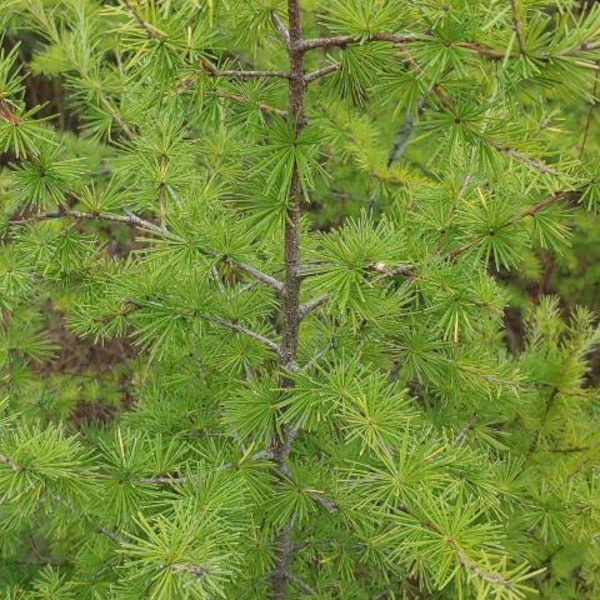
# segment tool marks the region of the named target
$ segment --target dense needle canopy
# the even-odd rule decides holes
[[[596,315],[587,307],[568,307],[548,295],[523,300],[523,332],[518,340],[505,339],[504,310],[519,300],[509,283],[539,271],[543,257],[567,257],[578,223],[591,222],[600,204],[596,83],[600,62],[600,6],[571,0],[325,0],[3,0],[0,72],[0,589],[6,599],[395,599],[592,600],[600,596],[598,465],[600,458],[598,389],[590,376],[589,358],[600,339]]]

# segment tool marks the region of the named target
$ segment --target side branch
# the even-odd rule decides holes
[[[249,100],[243,96],[238,94],[229,94],[220,90],[216,90],[212,93],[215,97],[227,100],[230,100],[239,104],[250,104]],[[287,111],[277,108],[265,103],[260,102],[256,104],[256,107],[266,113],[270,113],[275,114],[283,118],[287,118]]]
[[[491,572],[483,569],[474,562],[469,559],[465,553],[454,540],[450,540],[450,544],[454,550],[457,559],[460,565],[471,573],[475,577],[489,584],[514,592],[515,588],[513,581],[499,573]]]
[[[30,216],[25,219],[15,220],[8,222],[15,225],[24,224],[33,221],[39,221],[64,218],[71,218],[76,220],[107,221],[121,223],[156,233],[162,235],[169,235],[169,231],[164,227],[156,224],[132,214],[124,215],[118,215],[106,213],[86,213],[77,210],[61,210],[38,213]]]
[[[299,309],[300,313],[300,319],[304,318],[314,311],[328,302],[330,298],[330,294],[326,294],[318,298],[302,305],[301,305]]]
[[[207,315],[196,313],[195,316],[206,321],[229,329],[252,339],[260,343],[270,350],[278,354],[279,354],[281,350],[278,344],[266,337],[246,327],[235,322]]]
[[[172,239],[177,239],[176,235],[169,231],[166,227],[159,225],[133,214],[121,215],[105,213],[89,213],[68,209],[61,209],[55,211],[51,211],[34,214],[26,218],[9,221],[9,225],[24,225],[30,222],[66,218],[71,218],[78,221],[104,221],[120,223],[124,224],[154,233],[158,235]],[[227,262],[233,267],[269,287],[273,289],[276,293],[280,294],[283,288],[283,283],[271,276],[249,265],[227,258]],[[203,249],[202,254],[211,257],[217,257],[217,253],[208,249]]]
[[[243,80],[259,78],[275,78],[290,79],[290,73],[286,71],[260,70],[220,70],[207,60],[200,57],[199,62],[201,67],[210,75],[216,77],[222,77],[236,79],[243,79]]]
[[[514,148],[508,147],[491,140],[489,140],[490,145],[499,152],[503,153],[512,159],[542,174],[558,175],[560,172],[547,165],[544,161],[530,157],[520,152]]]
[[[517,27],[513,26],[517,37],[519,48],[518,52],[507,53],[506,49],[502,49],[486,46],[476,41],[450,41],[423,35],[419,36],[408,36],[389,33],[375,33],[365,36],[337,36],[309,39],[302,41],[299,48],[301,52],[317,49],[327,50],[333,48],[343,48],[349,45],[362,44],[372,42],[387,42],[400,46],[416,43],[444,42],[451,47],[462,48],[489,60],[496,61],[502,61],[506,59],[517,59],[527,52],[520,22]],[[573,56],[587,52],[592,52],[598,49],[597,39],[594,35],[589,41],[566,50],[561,51],[556,54],[541,54],[534,56],[538,60],[546,62],[556,56]],[[599,68],[591,61],[578,65],[588,68],[595,69]]]
[[[543,199],[532,206],[523,210],[503,226],[504,228],[517,223],[527,217],[533,217],[539,212],[561,200],[566,200],[572,203],[576,202],[580,197],[581,193],[576,190],[558,191]],[[379,273],[369,282],[373,284],[384,279],[401,275],[409,279],[414,279],[416,276],[416,269],[415,265],[405,264],[390,266],[382,262],[365,265],[365,267]],[[329,296],[326,294],[301,306],[300,309],[301,318],[304,318],[313,311],[329,301]],[[445,253],[446,257],[452,259],[456,258],[480,242],[482,238],[477,237]],[[330,264],[325,266],[335,266],[335,262]]]
[[[528,209],[521,212],[519,218],[532,217],[545,208],[563,199],[575,201],[579,199],[580,195],[578,192],[572,191],[559,191],[542,200]]]
[[[568,190],[566,191],[558,191],[550,195],[528,208],[523,210],[503,225],[503,229],[513,225],[528,217],[533,217],[548,207],[562,200],[575,203],[581,198],[581,192],[576,190]],[[409,279],[413,279],[417,276],[416,265],[404,264],[389,266],[383,262],[366,264],[365,267],[378,273],[369,283],[373,284],[385,279],[401,275]],[[446,252],[444,256],[451,259],[456,258],[480,242],[482,238],[476,237],[461,245]],[[305,317],[313,311],[329,301],[329,296],[326,294],[301,306],[301,318]],[[337,266],[335,262],[317,266],[323,268],[323,266]]]
[[[230,261],[233,267],[259,281],[275,290],[279,294],[281,294],[283,287],[283,283],[275,278],[249,265],[243,263],[239,263],[234,261]]]
[[[283,41],[287,49],[289,50],[290,44],[290,35],[288,30],[285,26],[276,12],[272,10],[271,15],[271,21],[275,29]]]
[[[1,454],[0,455],[0,465],[4,465],[16,472],[19,472],[23,470],[23,467],[22,467],[16,463],[14,461],[11,457]]]
[[[497,151],[526,166],[543,174],[559,175],[558,171],[549,166],[542,160],[530,157],[519,151],[515,148],[502,144],[495,140],[490,138],[484,138],[489,145]],[[431,92],[441,105],[456,116],[457,112],[452,101],[440,86],[436,84],[432,86]],[[423,72],[414,60],[410,57],[409,62],[416,70],[419,75]]]
[[[371,280],[371,284],[375,283],[383,279],[400,275],[410,279],[415,278],[415,266],[410,264],[401,264],[388,267],[384,262],[380,262],[368,265],[369,268],[379,273],[380,274]]]
[[[429,43],[442,40],[422,35],[410,36],[381,32],[379,33],[373,33],[367,36],[351,36],[353,35],[327,37],[304,40],[301,45],[300,50],[304,52],[314,49],[318,49],[343,48],[349,45],[366,43],[371,42],[387,42],[397,45],[406,45],[412,43]],[[481,56],[496,61],[503,60],[506,56],[506,51],[485,46],[477,42],[465,41],[463,42],[451,42],[452,46],[463,48]]]
[[[317,504],[323,508],[326,512],[330,514],[334,514],[337,512],[338,508],[337,504],[322,495],[321,493],[314,490],[305,490],[306,494]]]
[[[421,41],[427,41],[421,36],[405,36],[388,33],[374,33],[366,36],[351,36],[353,35],[326,37],[303,40],[299,45],[299,51],[304,52],[314,49],[327,49],[337,47],[343,47],[353,44],[358,44],[366,42],[388,42],[396,44],[403,44]]]
[[[408,147],[411,139],[415,122],[415,117],[409,112],[407,112],[406,118],[396,136],[391,150],[388,157],[387,166],[389,169],[400,159]],[[416,108],[416,112],[417,116],[421,114],[425,106],[425,97],[421,96],[418,100]]]
[[[216,89],[205,92],[216,98],[227,100],[240,104],[253,105],[257,108],[266,113],[270,113],[275,114],[283,118],[287,118],[287,112],[278,108],[262,102],[254,103],[244,96],[240,94],[233,93],[229,93],[225,91]],[[167,97],[171,97],[189,90],[199,79],[198,75],[184,77],[177,85],[174,90],[167,93]]]
[[[322,68],[307,74],[304,77],[304,82],[308,84],[314,81],[331,73],[338,71],[342,69],[342,65],[338,63],[330,65],[328,65]]]
[[[96,531],[102,535],[106,537],[117,544],[122,545],[126,544],[127,540],[123,537],[119,535],[111,530],[105,527],[101,527]]]
[[[157,40],[164,41],[164,35],[154,28],[151,24],[144,20],[142,16],[137,9],[129,0],[124,0],[124,4],[126,9],[132,16],[137,23],[145,32],[148,39]]]
[[[580,197],[580,193],[574,190],[569,191],[558,191],[545,198],[529,208],[522,211],[509,221],[502,226],[503,229],[519,222],[528,217],[533,217],[539,212],[561,200],[567,200],[573,202],[577,201]],[[483,239],[479,237],[473,239],[461,246],[447,252],[446,256],[453,259],[464,253]]]
[[[128,125],[120,115],[117,109],[112,102],[103,92],[100,96],[100,100],[103,105],[106,109],[111,117],[118,125],[121,129],[125,137],[130,140],[135,137],[135,133],[133,129]]]
[[[513,25],[513,29],[518,43],[520,55],[526,55],[526,47],[524,38],[519,17],[518,12],[518,8],[516,0],[510,0],[512,15]]]
[[[204,567],[194,565],[182,564],[172,564],[164,567],[164,568],[169,569],[174,572],[183,572],[191,575],[197,578],[201,578],[205,576],[209,571]]]
[[[188,477],[164,475],[157,475],[155,476],[142,478],[136,481],[141,484],[158,485],[170,485],[174,486],[179,485],[183,485],[190,483],[197,484],[200,479],[196,476]],[[272,460],[272,453],[268,450],[262,450],[255,453],[246,459],[236,463],[227,463],[212,470],[218,471],[239,469],[238,468],[247,461],[250,462],[256,462],[262,460]]]

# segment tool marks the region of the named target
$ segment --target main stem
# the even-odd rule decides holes
[[[300,311],[299,290],[300,286],[299,269],[300,262],[299,239],[301,193],[300,176],[297,164],[294,164],[289,192],[284,237],[285,272],[282,299],[283,323],[281,360],[283,367],[288,368],[294,365],[296,357]],[[299,46],[301,41],[299,0],[288,0],[288,9],[290,42],[288,49],[290,68],[289,91],[289,117],[295,129],[295,137],[297,140],[303,126],[302,111],[305,87],[304,76],[303,53]],[[292,384],[288,378],[284,378],[284,387],[288,387]]]
[[[301,189],[298,165],[294,164],[289,191],[284,236],[284,277],[282,295],[282,320],[281,363],[284,369],[294,368],[296,361],[300,315],[300,241]],[[289,43],[287,44],[289,61],[289,118],[294,128],[296,141],[300,134],[304,123],[302,113],[305,89],[304,72],[304,55],[301,46],[301,24],[299,0],[288,0]],[[274,568],[269,581],[269,596],[271,600],[285,600],[287,593],[287,584],[289,576],[289,567],[292,557],[292,544],[293,522],[289,521],[277,535],[277,546]],[[272,447],[272,455],[280,472],[288,472],[286,461],[295,432],[287,427],[275,440]],[[293,381],[284,374],[279,382],[284,391],[293,387]]]

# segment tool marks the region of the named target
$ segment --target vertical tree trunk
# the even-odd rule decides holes
[[[299,276],[300,250],[301,187],[298,165],[294,164],[289,192],[284,237],[284,284],[282,292],[282,321],[281,364],[285,369],[295,366],[300,322],[300,280]],[[300,134],[303,126],[303,117],[302,113],[305,89],[304,72],[304,55],[300,47],[301,41],[301,24],[299,0],[288,0],[289,42],[287,46],[289,61],[289,118],[294,127],[296,140]],[[278,534],[275,565],[269,581],[269,592],[271,600],[282,600],[286,598],[289,566],[293,552],[292,544],[293,522],[289,521]],[[285,429],[275,439],[271,450],[278,469],[283,472],[287,471],[286,461],[294,434],[290,429]],[[293,387],[293,381],[288,377],[282,376],[280,384],[283,389]]]
[[[290,185],[284,237],[285,269],[282,299],[283,321],[283,331],[281,357],[283,367],[289,367],[295,362],[300,318],[299,290],[300,286],[299,273],[299,235],[301,194],[300,177],[297,165],[295,163]],[[288,0],[289,42],[288,50],[290,67],[289,92],[289,117],[294,126],[296,138],[300,135],[303,124],[302,111],[305,87],[304,76],[303,53],[300,47],[301,38],[300,21],[300,12],[298,0]]]

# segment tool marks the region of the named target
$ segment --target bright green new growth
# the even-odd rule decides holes
[[[10,0],[0,19],[5,34],[0,62],[0,149],[8,157],[1,172],[0,337],[0,585],[5,598],[102,599],[138,598],[503,599],[594,600],[600,593],[598,464],[600,459],[598,390],[588,385],[588,356],[600,338],[593,313],[582,307],[565,317],[556,299],[546,297],[527,317],[524,349],[512,353],[505,347],[502,318],[509,297],[497,274],[518,270],[537,248],[559,253],[571,242],[573,211],[596,211],[600,201],[600,163],[584,147],[584,117],[576,131],[560,129],[563,120],[593,101],[600,57],[600,8],[573,1],[379,0],[179,0]],[[132,339],[136,348],[104,374],[52,369],[57,349],[49,327],[62,312],[68,330],[82,340]],[[39,117],[42,107],[25,105],[26,85],[36,74],[51,78],[65,96],[60,118]],[[116,406],[114,418],[105,427],[68,420],[81,401]],[[120,412],[125,387],[134,405]]]

